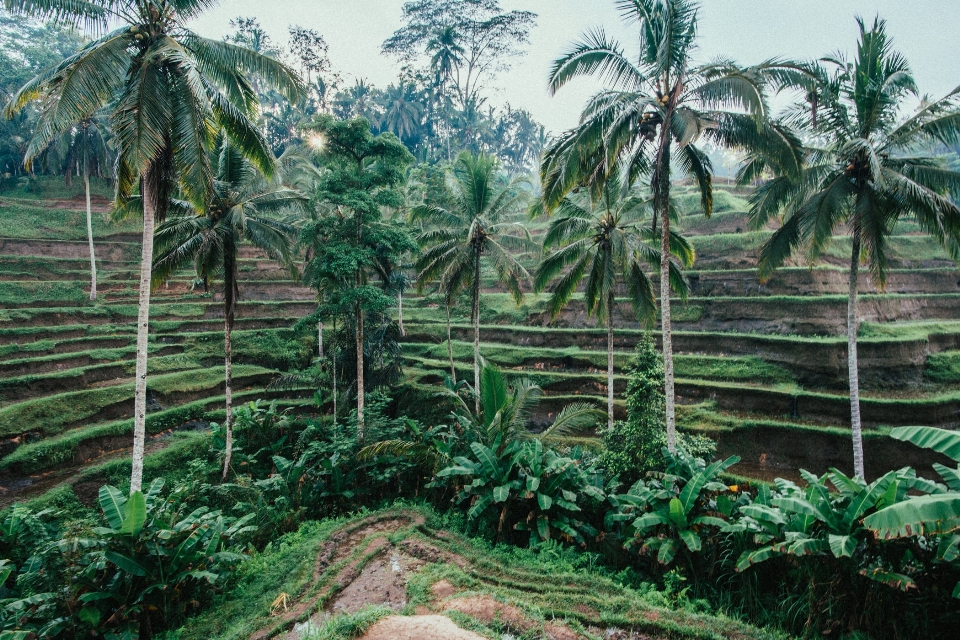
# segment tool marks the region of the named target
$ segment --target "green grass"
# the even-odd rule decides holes
[[[927,379],[935,383],[942,384],[960,384],[960,351],[948,351],[929,355],[927,359],[927,364],[924,375]]]
[[[11,437],[27,432],[37,432],[47,436],[61,432],[66,426],[79,423],[94,417],[106,407],[133,399],[134,383],[130,383],[59,394],[26,401],[0,408],[0,437]],[[223,382],[223,367],[216,367],[197,371],[191,371],[148,377],[148,390],[164,395],[174,393],[191,393],[215,388]],[[270,370],[255,366],[237,365],[232,372],[239,388],[242,384],[243,378],[271,372]]]
[[[359,570],[378,554],[371,544],[375,537],[384,535],[395,547],[438,549],[441,558],[454,557],[456,562],[442,560],[428,564],[408,577],[406,592],[407,607],[398,613],[408,615],[432,602],[431,586],[444,579],[463,596],[483,596],[518,607],[531,626],[526,632],[508,627],[504,621],[484,622],[451,611],[446,614],[459,625],[489,638],[515,637],[526,638],[540,637],[546,622],[562,623],[581,634],[589,627],[630,629],[646,637],[674,640],[715,640],[734,638],[749,640],[783,638],[779,633],[753,628],[728,618],[668,609],[669,600],[651,587],[643,591],[631,589],[579,555],[561,550],[541,553],[510,547],[500,547],[456,533],[460,524],[442,518],[427,507],[406,505],[375,512],[363,512],[351,517],[306,523],[296,532],[283,537],[241,566],[235,584],[206,612],[191,620],[178,633],[178,640],[248,638],[262,628],[280,632],[284,628],[276,616],[270,616],[271,605],[280,592],[309,605],[297,620],[305,619],[329,604],[342,586],[338,580],[347,565]],[[399,518],[421,517],[424,525],[402,524],[384,534],[338,536],[338,541],[351,540],[354,547],[315,578],[312,574],[317,555],[335,533],[359,531],[362,525]],[[385,612],[370,609],[347,616],[336,615],[323,626],[323,633],[309,638],[340,639],[355,637]],[[437,605],[438,613],[445,611],[442,603]]]
[[[63,434],[21,446],[0,461],[0,471],[15,470],[22,474],[38,473],[72,461],[80,447],[84,444],[133,434],[134,422],[132,418],[119,420],[68,431]],[[223,421],[224,415],[224,395],[215,395],[168,409],[148,414],[145,429],[148,434],[158,434],[193,420]],[[234,406],[266,396],[262,391],[255,390],[233,394]],[[280,404],[288,406],[300,406],[302,402],[288,401]]]
[[[76,178],[68,188],[62,176],[36,176],[29,178],[20,178],[15,185],[5,185],[0,194],[0,198],[30,199],[34,200],[51,199],[70,199],[76,197],[83,197],[85,192],[82,180]],[[111,181],[92,176],[90,180],[90,190],[92,195],[108,198],[112,198],[114,189]]]
[[[34,204],[27,199],[13,201],[5,196],[0,196],[0,217],[3,221],[3,236],[25,239],[82,240],[87,239],[86,216],[82,203],[78,204],[77,210],[56,209]],[[117,233],[138,233],[140,229],[140,221],[132,219],[121,223],[112,223],[103,213],[93,213],[92,218],[95,239]]]
[[[675,372],[678,377],[713,380],[752,381],[775,384],[794,382],[794,377],[785,368],[767,363],[757,357],[723,357],[692,355],[676,355],[675,360]],[[560,349],[509,346],[492,343],[481,343],[481,353],[484,358],[502,367],[524,367],[531,370],[535,362],[543,362],[574,369],[590,367],[605,370],[607,363],[607,355],[604,351],[582,349],[575,347]],[[447,344],[404,344],[404,355],[428,357],[436,361],[443,361],[448,357]],[[472,362],[472,343],[453,341],[454,360],[463,363]],[[621,351],[614,354],[614,365],[617,370],[622,370],[628,366],[634,356],[632,352]]]

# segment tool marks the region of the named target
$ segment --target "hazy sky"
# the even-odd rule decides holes
[[[885,17],[895,44],[911,63],[921,91],[939,96],[960,85],[960,38],[956,30],[960,22],[960,0],[703,0],[700,12],[700,57],[704,60],[723,55],[746,65],[777,56],[811,58],[838,50],[853,51],[857,32],[854,15]],[[205,36],[220,37],[230,32],[228,21],[235,16],[256,16],[276,41],[284,42],[289,24],[297,24],[318,30],[329,44],[332,64],[350,84],[356,78],[365,78],[382,88],[395,79],[400,65],[380,54],[380,44],[399,27],[403,0],[226,0],[192,25]],[[503,8],[531,10],[539,15],[527,55],[515,61],[514,69],[498,78],[492,100],[496,105],[507,101],[530,112],[554,132],[574,126],[585,99],[599,86],[584,80],[566,87],[551,99],[544,88],[551,63],[584,30],[601,26],[631,51],[635,31],[622,24],[613,0],[500,0]]]

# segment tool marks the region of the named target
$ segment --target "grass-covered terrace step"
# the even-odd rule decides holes
[[[768,386],[744,381],[730,382],[677,377],[675,386],[678,401],[693,404],[711,400],[723,411],[767,416],[773,418],[789,418],[831,425],[849,424],[850,407],[847,395],[805,390],[789,384]],[[880,393],[871,396],[864,392],[861,398],[861,414],[864,427],[897,426],[920,424],[949,428],[960,428],[960,391],[955,390],[909,398],[892,398]],[[535,381],[548,393],[580,395],[605,395],[607,386],[605,373],[588,374],[551,371],[524,371],[517,373]],[[406,372],[422,383],[437,383],[449,374],[449,362],[444,360],[410,357]],[[455,362],[459,379],[472,380],[472,364]],[[614,392],[621,395],[626,385],[626,376],[617,373],[614,377]]]
[[[0,438],[16,438],[24,434],[33,433],[46,437],[90,423],[130,417],[133,410],[134,384],[132,380],[126,383],[43,397],[16,403],[0,408]],[[161,406],[174,406],[224,392],[223,366],[154,376],[148,376],[148,398]],[[251,386],[260,390],[278,376],[275,371],[251,365],[237,365],[233,370],[234,389],[241,390]]]
[[[109,422],[77,428],[55,436],[20,446],[0,460],[0,477],[15,474],[29,474],[41,472],[66,463],[78,464],[102,452],[130,445],[133,432],[133,419],[122,419]],[[167,409],[148,414],[145,427],[147,435],[156,435],[196,420],[222,421],[224,417],[224,395],[214,395]],[[279,400],[282,406],[301,406],[306,400],[294,400],[295,396],[312,396],[313,389],[292,390],[282,392],[257,390],[237,392],[233,396],[234,407],[258,399]]]
[[[731,332],[706,332],[676,331],[673,335],[674,352],[678,354],[722,356],[754,357],[787,370],[805,387],[845,388],[847,384],[846,338],[839,336],[820,337],[771,335]],[[879,325],[868,323],[862,324],[859,351],[861,382],[864,388],[904,388],[924,383],[929,354],[960,349],[960,321]],[[603,328],[565,328],[489,325],[481,326],[481,339],[486,343],[521,347],[562,349],[572,347],[605,351],[607,336]],[[447,327],[442,323],[426,323],[408,322],[406,341],[439,344],[445,340]],[[637,329],[617,328],[614,337],[615,350],[631,351],[646,332]],[[472,341],[472,327],[459,323],[450,327],[454,340]],[[932,378],[931,382],[944,383],[948,381]],[[652,337],[659,342],[659,332],[654,332]]]
[[[28,325],[33,326],[75,324],[113,324],[136,320],[138,309],[137,304],[99,305],[89,307],[73,307],[0,309],[0,329]],[[216,302],[195,302],[161,302],[151,305],[150,314],[151,322],[223,318],[223,304]],[[243,301],[237,304],[237,318],[271,318],[285,316],[294,322],[316,310],[316,302],[278,301]]]

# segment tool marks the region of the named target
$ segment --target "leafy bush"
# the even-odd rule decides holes
[[[457,502],[470,502],[469,519],[481,518],[491,507],[497,512],[497,537],[502,535],[504,528],[529,532],[529,545],[534,548],[544,541],[559,538],[586,546],[586,537],[595,537],[599,531],[583,519],[581,502],[591,499],[596,502],[604,501],[605,493],[595,471],[581,469],[576,459],[559,456],[537,439],[525,441],[515,440],[503,448],[496,440],[491,448],[479,442],[471,443],[472,456],[456,456],[453,465],[438,472],[438,478],[455,478],[460,482]]]
[[[638,343],[635,357],[628,370],[629,379],[625,395],[628,417],[626,422],[617,422],[611,427],[602,429],[604,450],[596,463],[611,476],[618,476],[628,487],[646,475],[648,471],[664,471],[668,461],[660,454],[666,444],[664,379],[663,359],[649,335],[645,335]],[[716,444],[708,438],[698,435],[678,433],[677,445],[694,458],[710,459],[716,450]]]
[[[664,448],[662,454],[667,461],[667,473],[649,472],[649,479],[636,482],[627,493],[611,497],[616,509],[606,517],[608,526],[616,522],[629,521],[626,546],[639,548],[640,554],[655,557],[658,564],[665,566],[673,564],[679,552],[686,555],[686,567],[693,568],[692,555],[704,551],[705,545],[716,546],[719,531],[726,526],[738,498],[727,485],[718,479],[720,473],[739,461],[738,457],[731,457],[724,461],[716,461],[708,465],[701,459],[693,458],[679,448],[674,454]]]

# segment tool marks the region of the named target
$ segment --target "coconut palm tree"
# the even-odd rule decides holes
[[[382,97],[383,113],[379,120],[380,127],[395,134],[403,141],[409,141],[417,137],[421,126],[423,106],[416,94],[414,85],[401,79],[396,85],[391,84],[384,92]]]
[[[759,252],[759,275],[763,281],[792,254],[802,250],[810,261],[816,260],[836,232],[849,234],[851,245],[847,316],[848,366],[855,475],[864,477],[857,352],[858,313],[857,304],[859,266],[864,254],[875,285],[882,288],[886,281],[888,240],[900,220],[912,219],[956,258],[960,258],[960,208],[952,198],[960,197],[960,173],[951,170],[928,150],[960,142],[960,88],[938,101],[925,101],[910,114],[908,100],[918,98],[916,85],[905,58],[893,48],[882,20],[876,19],[869,28],[859,19],[860,33],[856,56],[850,61],[839,55],[809,64],[807,79],[798,85],[806,90],[811,112],[804,105],[793,110],[792,119],[810,142],[804,149],[805,166],[801,177],[780,176],[763,184],[751,197],[751,223],[762,229],[772,217],[781,216],[783,223]],[[747,165],[749,175],[758,175],[768,164],[763,154],[756,154]]]
[[[459,35],[454,26],[448,25],[438,32],[435,37],[428,42],[426,49],[428,53],[432,53],[430,67],[434,72],[437,78],[437,84],[442,92],[452,80],[458,68],[462,62],[465,50],[459,43]]]
[[[763,147],[772,153],[784,150],[783,165],[788,168],[792,155],[778,128],[763,123],[767,108],[764,90],[769,83],[778,86],[799,73],[795,66],[774,61],[744,69],[726,60],[699,66],[692,61],[696,45],[698,4],[692,0],[616,0],[625,20],[639,28],[639,56],[631,61],[620,46],[601,31],[587,33],[553,64],[548,87],[552,95],[574,79],[592,74],[606,80],[610,87],[594,96],[582,112],[580,125],[560,136],[545,152],[540,172],[547,208],[554,208],[572,188],[589,183],[596,194],[606,179],[621,171],[630,185],[639,180],[650,182],[655,216],[653,224],[661,226],[660,306],[666,383],[666,419],[668,448],[674,450],[676,438],[670,295],[670,188],[674,169],[698,186],[705,215],[712,211],[712,166],[706,154],[694,144],[701,138],[725,147]]]
[[[205,210],[214,179],[206,152],[213,146],[217,126],[267,176],[274,172],[274,159],[255,121],[259,104],[247,76],[256,74],[264,83],[278,88],[290,99],[300,99],[305,91],[296,75],[279,62],[231,44],[198,36],[184,26],[211,5],[207,0],[129,0],[76,2],[72,0],[7,0],[6,8],[41,19],[53,19],[86,27],[95,38],[75,54],[31,80],[14,95],[3,112],[12,116],[33,101],[40,101],[40,114],[25,158],[28,163],[58,135],[107,107],[117,146],[116,206],[129,208],[138,189],[143,218],[135,393],[133,459],[130,491],[141,490],[145,432],[149,301],[155,222],[162,222],[175,187],[197,210]]]
[[[306,197],[294,190],[269,184],[229,141],[224,139],[219,148],[216,173],[210,202],[203,213],[179,216],[167,220],[158,227],[155,236],[157,256],[154,260],[152,286],[157,287],[188,264],[195,267],[197,277],[205,283],[219,275],[223,281],[225,380],[225,428],[226,451],[222,478],[226,479],[232,456],[232,334],[239,291],[238,250],[241,242],[248,242],[285,266],[297,277],[290,246],[295,229],[270,215],[300,207],[306,203]]]
[[[534,291],[541,291],[554,281],[548,307],[551,317],[556,317],[571,299],[586,276],[585,301],[587,312],[607,324],[607,356],[608,426],[612,428],[614,420],[614,330],[615,295],[619,285],[625,284],[637,320],[649,324],[655,321],[656,304],[652,284],[643,268],[644,264],[658,269],[661,263],[658,242],[650,228],[643,224],[644,214],[649,211],[650,200],[633,192],[624,192],[616,179],[607,182],[601,190],[599,199],[594,200],[585,191],[565,197],[557,207],[543,241],[544,252],[556,247],[540,264],[534,280]],[[684,238],[675,232],[671,232],[671,251],[676,259],[669,264],[672,287],[685,297],[687,289],[680,267],[689,267],[694,261],[694,250]]]
[[[454,166],[452,186],[454,206],[450,207],[423,204],[412,208],[412,220],[425,222],[432,227],[420,235],[420,243],[425,249],[416,263],[418,287],[437,279],[448,302],[469,286],[472,293],[471,319],[474,331],[474,391],[476,406],[479,413],[480,357],[479,307],[481,280],[481,265],[484,258],[492,262],[499,282],[505,285],[518,304],[523,299],[522,282],[529,280],[529,274],[512,254],[511,250],[531,251],[536,249],[523,225],[505,219],[511,213],[520,209],[524,196],[518,189],[519,181],[514,180],[503,186],[497,185],[498,167],[495,158],[484,155],[477,156],[464,152],[458,158]]]
[[[45,152],[45,156],[55,154],[57,164],[63,167],[66,187],[70,187],[75,170],[79,170],[84,182],[88,244],[91,266],[91,285],[89,299],[93,302],[97,297],[97,286],[96,263],[92,224],[92,209],[90,187],[90,178],[94,170],[99,177],[104,178],[104,169],[112,165],[112,153],[108,139],[106,118],[100,114],[84,120],[62,134]]]

